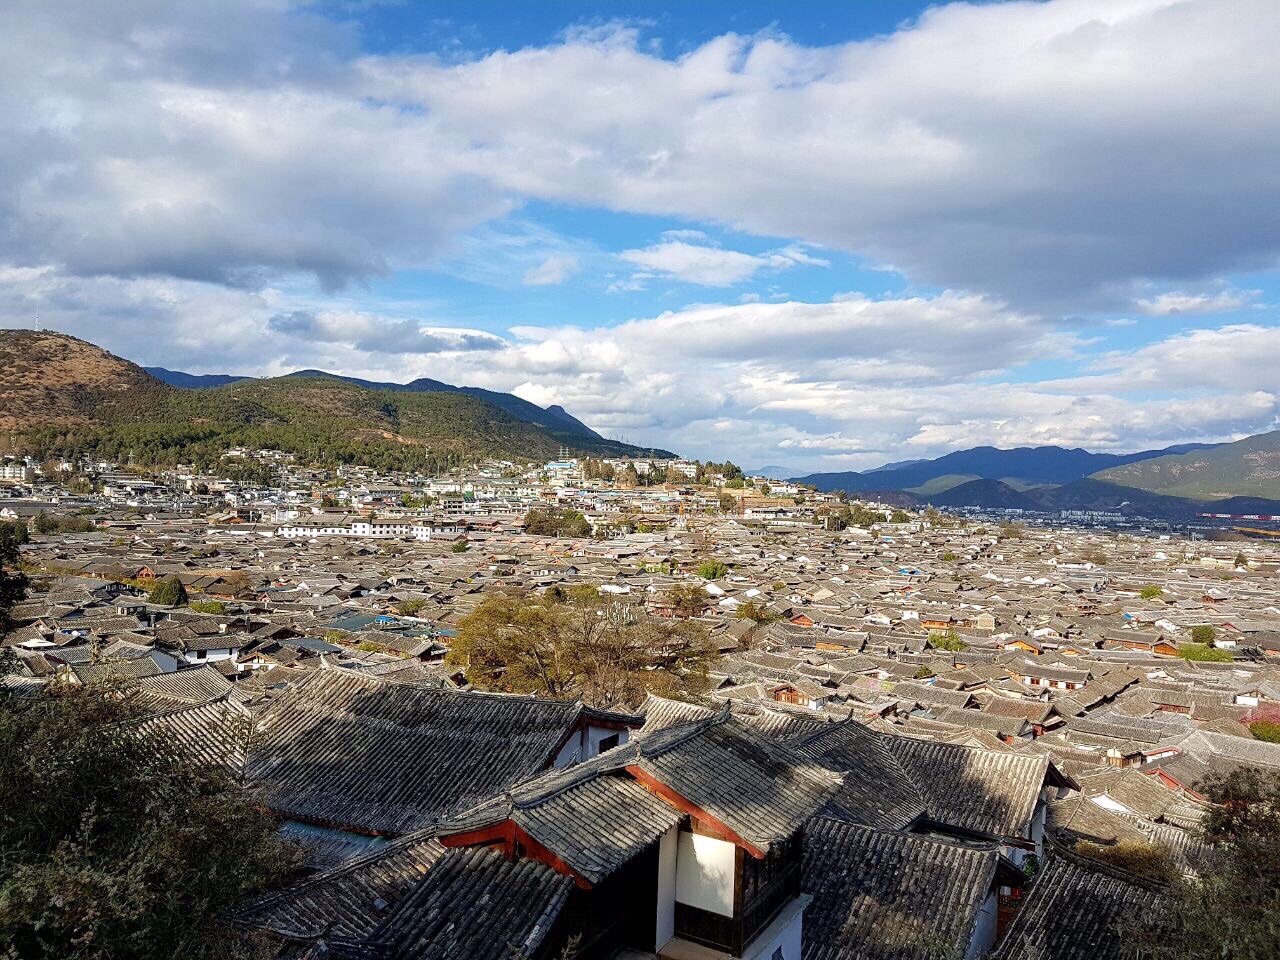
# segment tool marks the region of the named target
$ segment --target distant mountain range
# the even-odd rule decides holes
[[[14,439],[19,450],[66,457],[91,456],[142,463],[211,462],[233,446],[275,447],[306,459],[418,468],[483,456],[520,460],[552,459],[563,446],[577,454],[671,456],[667,451],[641,448],[600,437],[559,408],[545,410],[510,395],[440,385],[436,388],[377,384],[310,371],[271,379],[227,378],[222,385],[198,378],[199,387],[175,386],[90,343],[62,334],[19,330],[0,330],[0,430]],[[190,376],[166,371],[177,382],[192,383]]]
[[[1043,510],[1105,510],[1172,518],[1192,516],[1212,500],[1214,513],[1280,513],[1280,435],[1279,431],[1224,444],[1180,444],[1163,449],[1116,455],[1050,446],[1007,449],[980,447],[959,451],[932,460],[905,461],[869,471],[813,474],[795,479],[823,491],[843,490],[849,493],[892,492],[909,494],[916,502],[944,506],[968,506]]]
[[[312,369],[305,369],[284,375],[288,377],[328,377],[371,390],[422,393],[461,393],[478,398],[504,410],[519,420],[535,424],[555,433],[567,433],[604,441],[603,437],[556,405],[545,409],[514,395],[475,387],[459,387],[429,378],[421,378],[405,383],[371,381]],[[191,389],[215,388],[256,378],[232,375],[214,374],[196,375],[160,367],[143,367],[145,371],[160,380],[173,386]]]

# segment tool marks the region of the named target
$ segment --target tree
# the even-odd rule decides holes
[[[171,575],[157,582],[151,589],[149,595],[149,601],[154,604],[162,606],[175,607],[186,605],[188,601],[188,597],[185,587],[177,575]]]
[[[665,601],[678,616],[695,617],[701,615],[710,603],[708,595],[701,585],[693,584],[677,584],[672,585],[666,592]]]
[[[1213,644],[1216,638],[1216,631],[1214,627],[1209,625],[1201,625],[1193,628],[1191,632],[1191,637],[1193,642],[1210,646]]]
[[[688,696],[704,691],[709,668],[717,655],[703,627],[695,621],[658,619],[631,608],[616,606],[593,590],[573,592],[562,602],[548,595],[493,594],[461,621],[446,662],[463,668],[469,681],[481,689],[537,694],[563,700],[580,695],[587,703],[601,708],[636,707],[648,691],[663,696]]]
[[[910,515],[905,510],[897,509],[892,512],[889,522],[896,524],[907,523],[911,521]]]
[[[1139,595],[1143,600],[1149,600],[1159,598],[1163,595],[1163,590],[1160,586],[1153,584],[1149,584],[1141,588]]]
[[[395,610],[398,615],[408,617],[416,616],[426,605],[426,600],[422,598],[408,598],[396,605]]]
[[[1237,568],[1247,568],[1248,564],[1248,559],[1242,552],[1238,552],[1233,562],[1233,566]]]
[[[29,581],[25,574],[18,568],[21,562],[19,545],[29,540],[25,524],[6,524],[0,525],[0,636],[6,634],[12,626],[11,616],[13,607],[25,599]]]
[[[930,645],[936,649],[951,652],[962,652],[968,649],[968,644],[961,639],[954,628],[950,628],[944,633],[930,633],[929,638]]]
[[[764,625],[775,622],[779,619],[779,615],[769,610],[765,606],[754,600],[750,600],[740,604],[735,611],[735,616],[739,619],[747,619],[752,620],[759,624]]]
[[[1275,956],[1276,931],[1280,924],[1280,772],[1242,766],[1225,775],[1209,776],[1196,789],[1212,802],[1200,829],[1207,853],[1197,859],[1197,877],[1176,879],[1171,886],[1166,907],[1145,917],[1145,929],[1133,931],[1138,944],[1151,950],[1147,955],[1172,960],[1259,960]]]
[[[464,540],[457,540],[450,546],[451,552],[458,554],[465,553],[470,549],[468,541]]]
[[[564,537],[588,537],[591,533],[591,526],[582,512],[556,507],[530,509],[524,519],[524,531],[529,534],[539,536]]]
[[[924,665],[920,665],[914,674],[914,678],[918,680],[928,679],[936,675],[930,667]]]
[[[728,566],[721,561],[715,559],[706,561],[699,565],[697,572],[698,576],[708,581],[720,579],[728,574],[729,570]]]
[[[239,899],[260,892],[297,865],[296,849],[279,838],[273,819],[261,811],[261,800],[225,768],[175,746],[172,739],[138,728],[131,706],[101,688],[57,686],[40,698],[0,698],[0,860],[0,956],[30,960],[222,960],[253,956],[253,945],[224,919]]]

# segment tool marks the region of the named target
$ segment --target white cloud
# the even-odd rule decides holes
[[[527,270],[523,276],[524,284],[530,286],[539,286],[556,285],[564,282],[578,272],[579,268],[578,257],[570,255],[553,255],[548,257],[540,264]]]
[[[1252,303],[1257,295],[1257,291],[1223,290],[1216,293],[1188,293],[1180,291],[1171,291],[1134,301],[1138,308],[1147,315],[1158,316],[1205,314],[1238,310]]]

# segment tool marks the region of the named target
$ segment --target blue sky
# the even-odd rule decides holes
[[[971,446],[1054,443],[1115,451],[1238,437],[1278,425],[1280,245],[1280,67],[1267,41],[1280,25],[1280,7],[1267,0],[1053,0],[983,4],[841,3],[425,3],[135,0],[118,4],[18,4],[0,41],[0,118],[12,135],[0,155],[0,326],[27,326],[33,316],[139,362],[202,372],[277,374],[304,366],[393,380],[422,376],[516,392],[540,404],[559,403],[604,433],[708,458],[818,470],[854,469]]]

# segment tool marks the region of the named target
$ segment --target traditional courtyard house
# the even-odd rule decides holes
[[[1165,638],[1164,634],[1151,632],[1122,630],[1106,633],[1104,639],[1127,649],[1165,656],[1176,656],[1178,652],[1176,644]]]
[[[1010,665],[1009,669],[1011,677],[1028,687],[1070,691],[1081,690],[1092,677],[1089,670],[1064,667],[1052,664],[1037,664],[1025,660]]]

